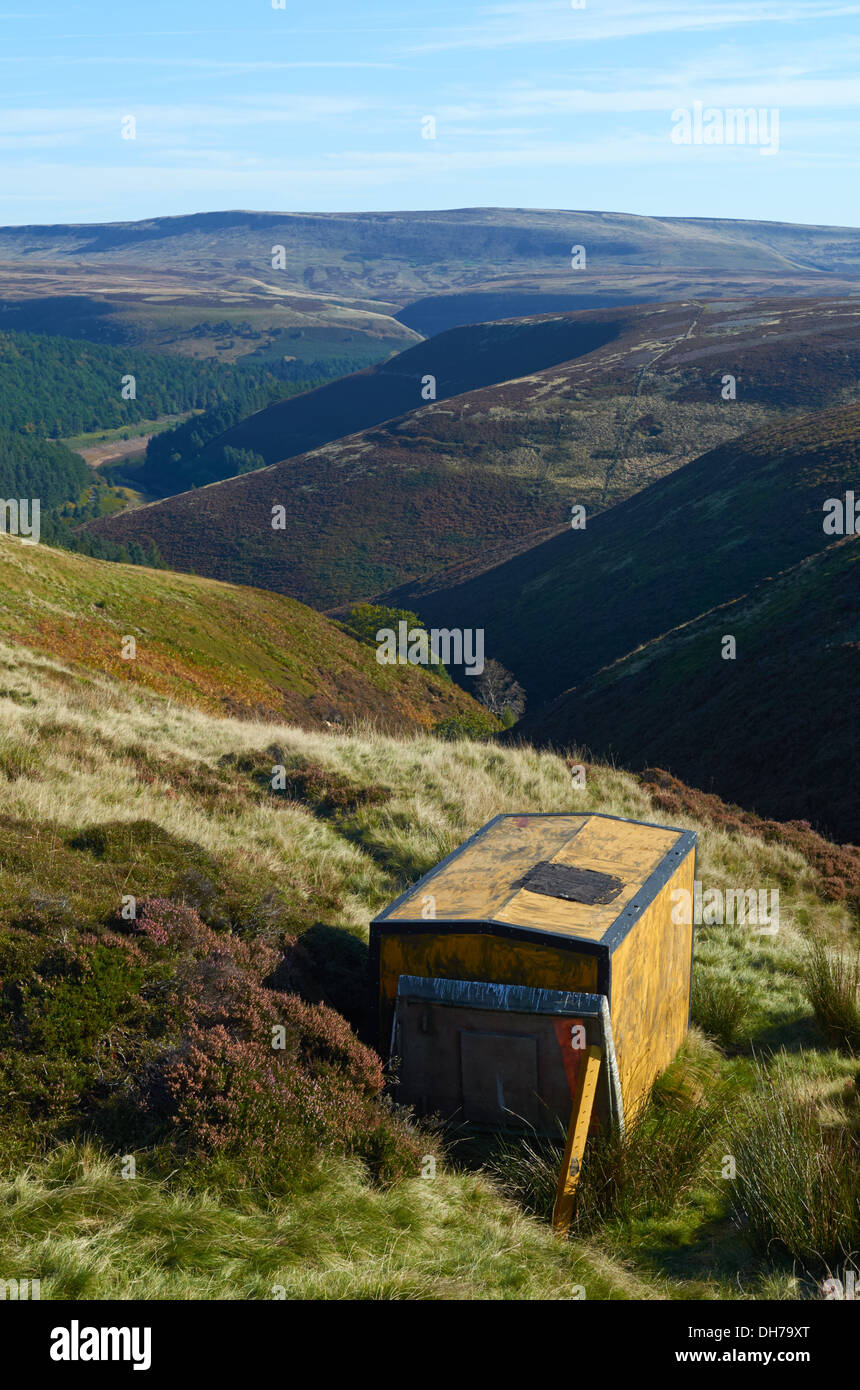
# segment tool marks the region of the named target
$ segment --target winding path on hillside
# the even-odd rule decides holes
[[[690,323],[684,332],[673,337],[653,354],[642,366],[637,374],[626,412],[620,428],[618,442],[614,456],[607,467],[601,501],[605,505],[608,499],[610,488],[619,464],[624,461],[632,428],[632,418],[645,377],[662,357],[680,343],[691,338],[706,306],[703,301],[694,300],[696,311]]]

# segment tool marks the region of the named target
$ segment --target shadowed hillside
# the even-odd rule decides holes
[[[856,773],[860,748],[860,539],[847,535],[821,552],[757,586],[751,592],[661,636],[599,672],[517,727],[517,736],[538,744],[585,746],[634,770],[655,763],[693,784],[754,811],[783,820],[805,819],[833,839],[860,843],[860,797]],[[721,658],[724,636],[733,635],[738,649],[734,661]]]
[[[212,464],[226,447],[252,450],[267,464],[298,455],[415,409],[432,396],[422,395],[428,377],[432,377],[432,393],[440,400],[543,369],[590,353],[618,336],[624,324],[605,316],[592,319],[552,318],[521,322],[476,325],[456,330],[403,351],[388,362],[348,376],[291,399],[278,402],[246,418],[214,440],[197,458],[178,468],[171,463],[168,440],[157,454],[152,448],[140,477],[149,490],[169,494],[207,483],[220,476]]]
[[[860,463],[860,405],[830,410],[762,430],[706,454],[589,521],[584,531],[567,530],[506,562],[451,587],[401,588],[396,597],[419,611],[427,623],[485,627],[488,649],[513,670],[531,698],[531,711],[646,642],[748,592],[757,583],[822,550],[833,539],[823,531],[823,502],[854,487]]]

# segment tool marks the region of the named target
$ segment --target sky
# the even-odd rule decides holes
[[[118,221],[232,208],[286,211],[410,210],[496,206],[618,211],[649,215],[742,218],[857,226],[860,183],[860,0],[546,0],[493,4],[379,0],[147,0],[143,3],[42,0],[0,0],[0,224]],[[723,112],[736,107],[761,112],[757,143],[728,143]],[[722,141],[682,143],[697,111]]]

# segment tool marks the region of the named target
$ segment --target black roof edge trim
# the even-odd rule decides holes
[[[697,855],[698,838],[696,831],[679,831],[679,839],[650,876],[644,882],[633,903],[623,910],[607,930],[601,941],[612,952],[642,917],[662,889],[668,883],[678,866],[692,852]]]

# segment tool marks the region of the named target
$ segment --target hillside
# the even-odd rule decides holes
[[[407,349],[386,362],[259,410],[219,436],[194,460],[179,468],[170,465],[170,440],[164,440],[164,457],[149,455],[140,476],[147,487],[169,494],[207,483],[218,476],[212,468],[212,458],[226,448],[250,449],[269,464],[303,453],[420,407],[425,379],[431,375],[436,398],[441,400],[515,377],[520,377],[589,353],[617,337],[623,325],[606,315],[591,319],[584,316],[579,319],[555,318],[520,322],[476,325],[443,334],[438,338]]]
[[[232,363],[242,360],[309,363],[319,368],[331,363],[341,371],[315,371],[316,377],[354,371],[418,341],[420,335],[391,316],[392,305],[339,300],[296,289],[272,272],[269,284],[253,276],[239,278],[216,269],[175,269],[166,246],[164,263],[104,263],[99,259],[43,261],[26,257],[8,260],[0,253],[0,317],[6,329],[83,339],[106,345],[143,348],[176,356]]]
[[[816,555],[759,584],[751,592],[653,640],[605,668],[517,726],[516,736],[538,744],[587,746],[595,756],[614,759],[635,771],[655,763],[695,786],[717,792],[722,798],[776,819],[804,819],[835,840],[860,842],[860,795],[855,774],[860,743],[857,691],[860,683],[860,540],[847,535]],[[728,633],[737,639],[737,659],[722,660],[722,639]]]
[[[218,272],[222,276],[271,280],[271,246],[285,246],[290,285],[311,292],[380,299],[490,283],[515,275],[561,277],[569,265],[571,244],[585,244],[594,269],[643,267],[772,274],[859,275],[860,241],[856,229],[694,218],[644,217],[621,213],[536,209],[471,208],[437,211],[303,214],[233,210],[126,223],[13,227],[0,228],[0,261],[48,262],[169,267],[178,272]]]
[[[716,445],[776,418],[854,397],[860,363],[857,306],[852,300],[827,302],[687,303],[546,317],[450,333],[405,354],[406,361],[432,367],[442,388],[473,371],[504,373],[583,345],[583,335],[608,335],[602,346],[552,366],[427,405],[279,464],[91,524],[93,530],[114,541],[153,541],[172,568],[269,587],[325,609],[407,584],[417,594],[452,582],[439,572],[450,566],[483,567],[564,526],[572,503],[585,504],[590,514],[637,491]],[[318,417],[314,428],[331,434],[354,410],[369,410],[368,384],[380,389],[376,410],[395,409],[390,392],[395,364],[263,412],[221,439],[277,450],[277,421],[312,419],[317,403],[329,402],[330,418]],[[271,531],[272,505],[287,507],[285,530]],[[725,373],[736,375],[737,399],[721,398]],[[416,378],[397,388],[418,394],[417,367]],[[474,350],[481,340],[487,344],[486,362]]]
[[[438,401],[468,395],[459,407],[423,409],[417,436],[425,448],[434,437],[442,448],[454,441],[472,449],[484,439],[505,443],[504,428],[511,430],[508,444],[558,454],[577,432],[556,418],[563,408],[584,393],[596,407],[615,395],[619,409],[638,401],[640,414],[627,422],[629,453],[681,454],[689,433],[679,419],[695,404],[727,417],[719,408],[722,375],[715,374],[724,354],[739,384],[734,415],[744,418],[752,407],[813,409],[828,403],[839,390],[854,388],[860,367],[860,300],[762,301],[744,305],[694,301],[480,323],[443,333],[376,366],[255,412],[223,433],[171,477],[168,437],[160,454],[151,450],[142,478],[168,494],[220,479],[211,462],[227,447],[253,450],[267,463],[277,462],[421,409],[428,375]],[[592,411],[589,421],[596,457],[603,420]],[[714,422],[700,410],[693,430],[709,434]],[[650,394],[657,394],[657,415],[651,409]]]
[[[230,362],[242,359],[309,362],[322,380],[324,362],[339,362],[342,374],[379,361],[417,340],[463,324],[544,313],[693,298],[843,295],[857,293],[860,247],[856,229],[710,219],[658,218],[616,213],[487,208],[429,212],[300,214],[233,210],[127,223],[0,227],[0,315],[6,327]],[[571,247],[585,246],[587,267],[571,271]],[[284,247],[284,268],[272,270],[273,247]]]
[[[823,503],[852,489],[860,460],[860,406],[852,404],[769,427],[714,449],[591,519],[583,532],[569,529],[503,563],[447,587],[443,581],[396,590],[397,600],[417,610],[429,625],[483,626],[488,649],[514,672],[529,694],[533,715],[545,703],[650,640],[750,591],[755,584],[823,550],[831,539],[823,530]]]
[[[387,728],[406,729],[431,725],[448,716],[477,710],[475,703],[461,688],[421,668],[378,665],[373,649],[358,642],[319,614],[281,595],[151,569],[108,563],[0,535],[0,637],[75,665],[85,689],[89,678],[102,672],[142,693],[154,692],[213,713],[229,713],[262,720],[289,719],[307,728],[364,718]],[[27,706],[29,699],[6,676],[3,697]],[[135,637],[136,657],[124,660],[121,647],[128,636]]]
[[[790,1299],[818,1297],[817,1282],[857,1249],[857,1062],[816,1022],[807,958],[813,936],[837,951],[855,929],[848,897],[838,902],[836,873],[855,901],[860,879],[857,857],[785,827],[728,821],[715,799],[686,808],[682,789],[592,764],[585,789],[576,790],[563,760],[547,753],[361,732],[324,733],[213,715],[16,645],[2,644],[0,906],[0,1261],[6,1279],[40,1278],[42,1299],[588,1299]],[[622,1162],[607,1172],[587,1161],[572,1240],[561,1243],[546,1225],[560,1152],[504,1147],[479,1162],[380,1100],[381,1063],[357,1037],[365,1005],[367,923],[379,908],[497,812],[599,810],[698,830],[698,872],[706,887],[758,886],[781,891],[780,932],[768,937],[734,925],[698,928],[692,1034],[681,1056],[659,1083],[646,1124],[627,1139]],[[291,777],[285,794],[273,794],[259,776],[271,764],[273,742]],[[738,1154],[738,1183],[720,1179],[725,1152]],[[775,1168],[770,1134],[791,1145]],[[272,1027],[283,1027],[288,1045],[273,1053]]]

